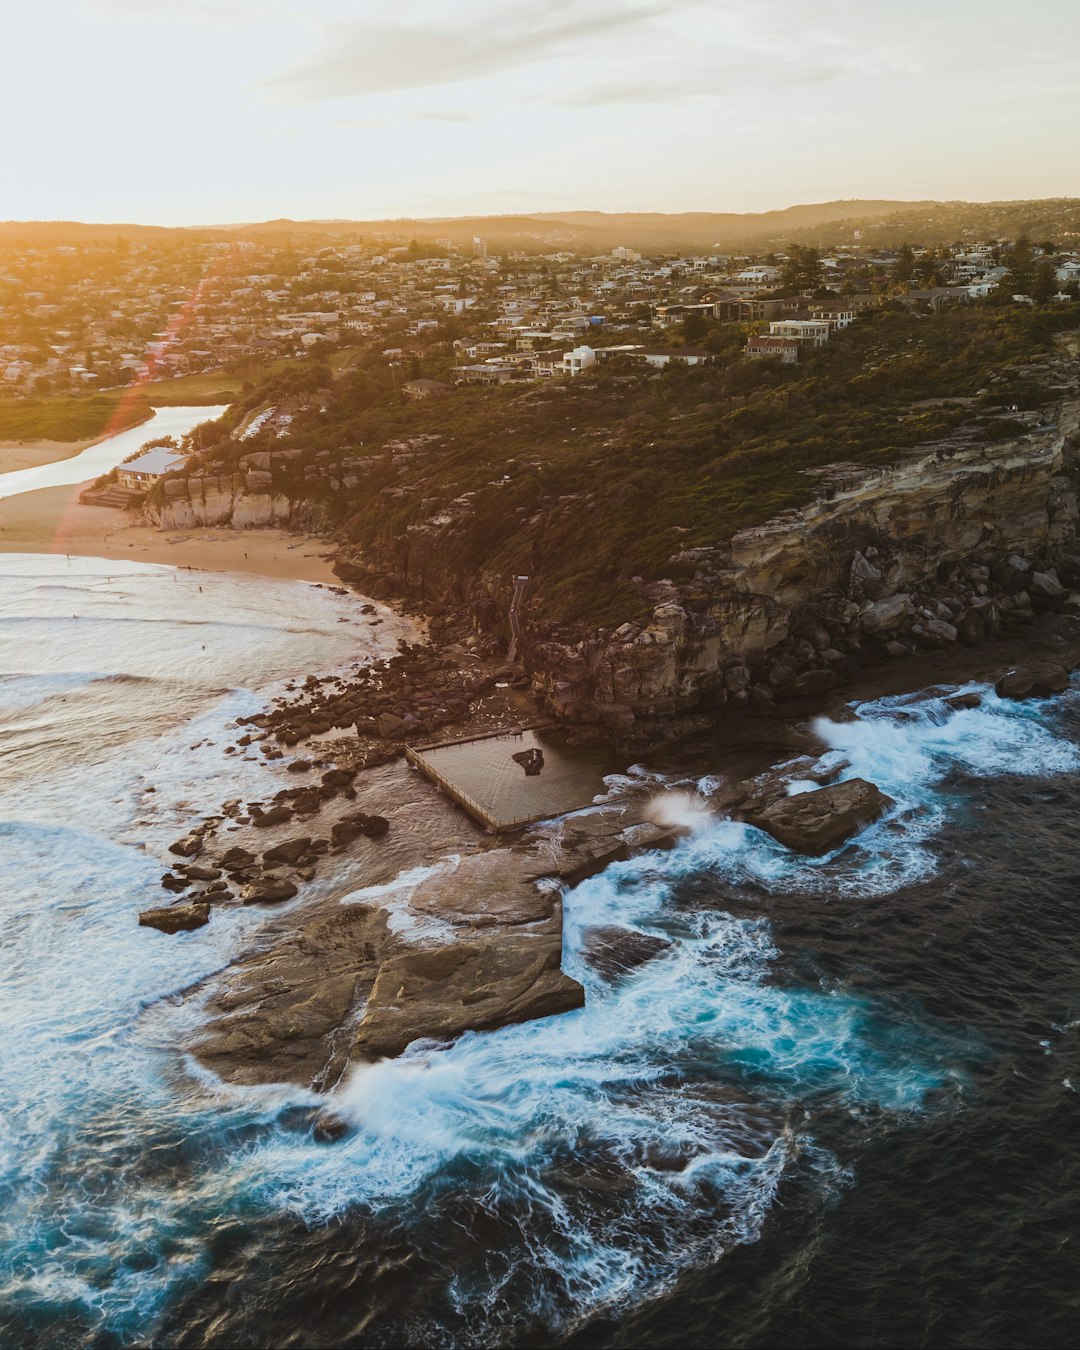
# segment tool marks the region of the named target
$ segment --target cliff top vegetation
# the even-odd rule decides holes
[[[1043,308],[969,305],[934,316],[884,309],[873,311],[792,368],[720,358],[715,365],[646,372],[611,361],[575,379],[496,388],[459,388],[431,400],[408,404],[399,392],[400,375],[373,357],[332,381],[330,371],[314,362],[267,382],[201,436],[204,463],[224,466],[257,451],[296,450],[296,457],[274,460],[275,477],[290,494],[318,502],[345,538],[401,570],[411,549],[464,581],[480,572],[534,577],[545,617],[594,625],[633,618],[646,607],[636,580],[678,576],[682,551],[721,544],[738,531],[812,499],[820,488],[812,471],[841,461],[884,465],[928,444],[998,439],[1019,433],[1058,393],[1055,370],[1047,365],[1056,332],[1080,327],[1080,305]],[[306,393],[309,398],[287,429],[238,442],[225,438],[249,408]]]

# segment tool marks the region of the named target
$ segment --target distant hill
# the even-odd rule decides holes
[[[0,244],[107,242],[118,238],[151,240],[175,237],[221,240],[252,239],[399,243],[445,241],[468,247],[476,235],[485,238],[490,252],[607,252],[620,244],[652,254],[781,249],[791,240],[828,247],[853,243],[857,229],[863,244],[875,247],[907,241],[938,245],[970,238],[1014,237],[1024,231],[1037,240],[1050,239],[1060,243],[1080,238],[1080,197],[976,203],[956,201],[837,200],[757,213],[686,212],[682,213],[573,211],[512,215],[412,219],[300,221],[284,218],[261,222],[177,228],[124,224],[88,224],[77,222],[0,222]]]

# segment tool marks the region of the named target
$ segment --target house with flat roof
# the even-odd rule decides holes
[[[156,482],[167,474],[182,467],[187,457],[172,446],[156,446],[121,464],[118,468],[118,479],[121,486],[135,492],[144,493]]]

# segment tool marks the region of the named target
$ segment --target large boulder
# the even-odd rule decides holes
[[[864,606],[860,612],[860,622],[863,631],[869,634],[877,634],[894,629],[913,612],[913,603],[909,595],[901,593]]]
[[[1015,700],[1047,697],[1065,692],[1069,685],[1069,674],[1065,667],[1052,661],[1012,669],[997,681],[995,690],[999,697]]]
[[[1027,589],[1033,604],[1041,608],[1048,608],[1067,599],[1068,592],[1054,573],[1035,571],[1031,576]]]
[[[258,879],[245,886],[241,892],[240,899],[244,905],[281,903],[295,897],[298,887],[286,878],[267,876]]]
[[[265,851],[262,856],[264,864],[272,865],[281,864],[296,864],[306,852],[311,842],[310,836],[299,836],[281,843]]]
[[[1010,594],[1027,588],[1033,572],[1031,564],[1020,555],[1013,555],[999,561],[994,567],[992,575],[1000,590]]]
[[[985,640],[987,636],[987,624],[986,617],[982,609],[973,606],[964,610],[957,616],[955,628],[960,641],[968,645],[975,645]]]
[[[291,820],[293,816],[293,809],[280,805],[252,816],[252,824],[257,828],[269,828],[275,825],[285,823]]]
[[[541,942],[534,935],[504,930],[437,948],[404,950],[383,962],[356,1032],[353,1051],[357,1058],[371,1060],[398,1055],[415,1039],[450,1040],[469,1030],[492,1029],[584,1006],[583,987],[561,971],[561,933],[557,929]]]
[[[170,934],[197,929],[209,922],[209,904],[205,902],[191,902],[191,903],[144,910],[139,914],[139,925],[155,928],[162,932]]]
[[[609,981],[615,981],[671,949],[673,945],[669,939],[614,925],[588,927],[582,934],[582,957],[586,963]]]
[[[186,857],[194,857],[201,851],[203,844],[202,838],[199,834],[192,832],[170,845],[168,850],[177,856]]]
[[[893,802],[874,785],[864,779],[857,778],[792,796],[779,797],[761,806],[751,803],[740,812],[743,819],[772,835],[779,842],[796,851],[819,856],[834,849],[878,819]]]

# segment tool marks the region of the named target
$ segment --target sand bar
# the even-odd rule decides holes
[[[75,441],[40,440],[36,441],[0,441],[0,474],[33,468],[71,458],[105,437],[96,437]]]

